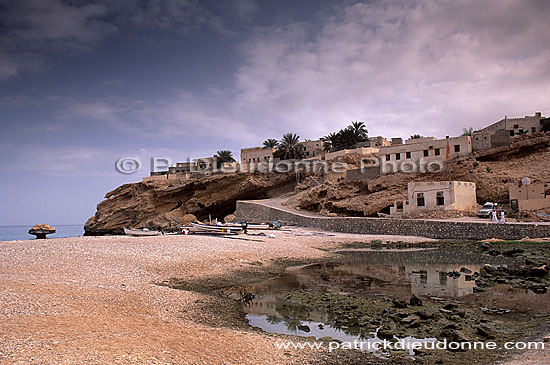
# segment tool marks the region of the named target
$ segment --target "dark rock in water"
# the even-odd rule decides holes
[[[420,321],[420,317],[414,314],[412,314],[408,316],[402,319],[401,318],[401,323],[407,325],[408,325],[414,322],[415,321],[419,322]]]
[[[425,320],[434,319],[436,316],[438,314],[433,311],[424,310],[416,312],[416,316],[417,314],[421,319]]]
[[[394,338],[394,334],[396,333],[396,327],[394,323],[390,322],[385,324],[378,330],[377,335],[378,338],[383,339],[389,340]]]
[[[309,327],[310,326],[305,325],[301,325],[297,327],[299,328],[298,329],[304,332],[309,333],[311,331]]]
[[[459,271],[466,274],[470,274],[473,272],[469,269],[464,267],[461,267]]]
[[[516,256],[524,252],[524,250],[520,249],[511,249],[513,250],[504,251],[503,254],[504,256],[508,256],[511,257]]]
[[[452,310],[458,308],[458,305],[454,303],[450,303],[446,304],[443,308],[447,310]]]
[[[324,330],[324,325],[320,323],[321,324],[318,324],[319,331],[320,330]]]
[[[410,305],[413,306],[422,306],[422,300],[415,295],[412,295],[410,299]]]
[[[475,328],[477,333],[482,336],[488,339],[493,339],[494,337],[494,336],[490,334],[490,330],[485,326],[483,325],[481,325]]]
[[[497,283],[501,284],[505,284],[508,283],[508,280],[507,280],[503,278],[498,278],[497,281]]]
[[[545,266],[542,266],[538,267],[529,269],[528,276],[532,277],[536,277],[540,278],[545,277],[548,273],[549,271],[547,267]]]
[[[398,308],[406,308],[408,306],[406,302],[401,300],[393,299],[392,301],[393,307]]]
[[[489,255],[493,256],[497,256],[501,255],[501,252],[497,250],[491,250],[487,253],[489,253]]]

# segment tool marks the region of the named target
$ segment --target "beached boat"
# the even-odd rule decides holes
[[[132,229],[124,227],[124,232],[126,235],[133,236],[156,236],[161,235],[161,231],[153,231],[146,229],[148,228],[140,229]]]
[[[271,227],[267,224],[256,224],[246,223],[247,230],[264,230],[273,229],[273,227]],[[245,223],[227,223],[224,225],[228,226],[235,227],[243,227],[243,226]]]
[[[191,227],[186,228],[191,232],[194,233],[223,234],[236,234],[241,233],[243,227],[239,226],[217,225],[206,224],[200,223],[192,223]]]

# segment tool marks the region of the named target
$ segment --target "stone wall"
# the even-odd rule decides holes
[[[370,166],[368,167],[364,167],[359,169],[347,170],[346,173],[346,180],[349,181],[353,180],[370,179],[374,179],[380,176],[380,170],[379,166]]]
[[[527,237],[533,238],[550,237],[550,225],[532,223],[528,224],[516,223],[499,224],[479,222],[458,222],[431,220],[414,220],[379,218],[345,217],[322,217],[299,213],[295,213],[263,205],[253,201],[237,201],[236,221],[260,222],[277,221],[290,225],[306,226],[330,231],[351,233],[381,235],[405,235],[441,239],[469,239],[476,240],[493,238],[508,239],[521,239]]]

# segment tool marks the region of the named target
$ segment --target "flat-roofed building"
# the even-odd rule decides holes
[[[322,156],[324,152],[323,147],[324,149],[324,142],[321,140],[305,140],[307,141],[299,142],[299,145],[301,145],[303,149],[303,157],[305,158],[309,158],[313,157]]]
[[[245,148],[241,149],[241,164],[255,163],[264,162],[268,162],[273,161],[273,153],[277,150],[273,148],[253,147],[250,148]]]
[[[524,211],[544,209],[550,207],[550,197],[546,193],[550,187],[548,184],[538,183],[533,183],[525,184],[519,183],[521,184],[509,184],[509,198],[511,207],[520,211]]]
[[[379,152],[380,156],[380,162],[381,174],[401,172],[414,172],[424,168],[432,162],[441,162],[450,159],[471,154],[472,152],[472,144],[470,136],[460,136],[451,138],[439,139],[428,137],[407,140],[405,144],[399,144],[380,148]]]
[[[477,206],[476,191],[476,186],[474,182],[452,181],[436,181],[432,182],[412,182],[408,183],[408,200],[395,202],[394,206],[390,207],[390,215],[396,215],[405,214],[417,211],[438,209],[445,210],[469,210],[473,209]]]
[[[497,147],[510,144],[510,140],[520,135],[537,133],[542,131],[545,118],[543,117],[541,112],[536,112],[534,116],[526,116],[522,118],[509,118],[507,117],[488,126],[472,133],[473,150],[480,150]]]

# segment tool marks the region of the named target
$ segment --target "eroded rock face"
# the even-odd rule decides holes
[[[121,234],[124,227],[147,227],[151,228],[160,227],[165,230],[175,229],[183,224],[189,223],[193,215],[200,220],[206,219],[210,216],[219,220],[234,212],[236,201],[243,199],[259,199],[273,197],[292,190],[295,184],[295,176],[291,174],[261,174],[257,176],[250,174],[230,174],[216,175],[187,182],[172,180],[154,182],[125,184],[106,194],[104,200],[98,204],[96,214],[87,221],[84,227],[86,235]]]

